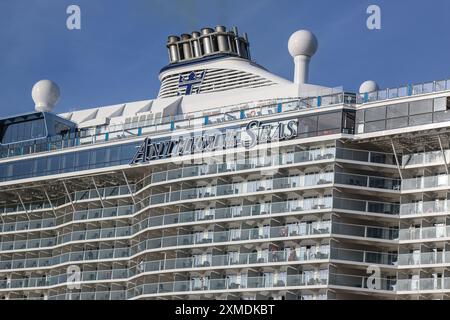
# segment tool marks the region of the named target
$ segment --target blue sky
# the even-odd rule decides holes
[[[304,28],[314,31],[319,41],[319,49],[311,62],[310,82],[333,87],[342,86],[349,91],[356,91],[363,80],[375,79],[383,88],[446,78],[450,77],[450,18],[450,0],[388,0],[384,1],[370,0],[177,0],[0,0],[0,117],[32,111],[34,107],[31,95],[32,84],[41,79],[52,79],[61,87],[61,99],[55,112],[60,112],[147,99],[156,97],[159,87],[158,72],[168,61],[165,45],[169,34],[179,34],[215,25],[235,26],[249,34],[253,58],[272,72],[289,79],[293,78],[293,63],[287,49],[287,42],[292,32]],[[72,4],[80,5],[82,12],[82,31],[69,31],[66,27],[66,8]],[[371,3],[381,6],[382,30],[371,31],[366,28],[366,9]]]

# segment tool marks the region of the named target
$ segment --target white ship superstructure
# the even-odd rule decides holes
[[[41,81],[32,89],[36,112],[0,119],[0,298],[61,300],[100,299],[228,299],[446,299],[450,290],[450,208],[449,204],[450,122],[450,79],[381,90],[373,80],[365,82],[357,94],[308,83],[309,62],[318,48],[318,42],[311,32],[302,29],[291,36],[288,47],[295,65],[293,82],[275,75],[251,60],[249,37],[219,26],[168,38],[169,63],[160,73],[161,88],[156,99],[81,110],[57,115],[53,110],[59,96],[59,88],[52,81]]]

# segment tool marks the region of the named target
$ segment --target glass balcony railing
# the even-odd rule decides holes
[[[1,242],[0,245],[1,251],[23,250],[30,249],[35,249],[45,247],[51,247],[56,245],[56,239],[57,238],[54,237],[50,238],[40,238],[29,240],[25,240],[7,241]]]
[[[305,176],[304,181],[300,181],[300,176],[273,179],[250,181],[238,184],[210,186],[210,192],[204,191],[205,187],[199,188],[195,188],[173,192],[168,198],[174,198],[174,201],[192,199],[196,196],[200,197],[229,195],[233,192],[229,191],[234,188],[234,192],[256,192],[265,190],[300,187],[332,183],[333,179],[333,172],[325,172],[317,174]],[[131,194],[131,192],[136,192],[136,185],[111,187],[78,191],[71,195],[72,201],[85,201],[95,199],[105,199],[117,196],[126,196]],[[26,213],[31,207],[25,208],[20,204],[6,206],[0,207],[0,213],[6,213],[21,212]],[[35,210],[46,208],[51,209],[51,205],[47,202],[42,202],[32,210]],[[66,196],[60,200],[61,205],[69,205],[70,201]],[[149,199],[158,199],[165,198],[167,194],[156,194]]]
[[[134,192],[135,192],[135,185],[122,185],[120,186],[110,187],[104,188],[83,190],[75,192],[70,195],[71,199],[75,202],[96,199],[105,199],[118,196],[127,196]],[[53,200],[54,201],[53,206],[47,201],[20,204],[22,203],[18,203],[9,205],[0,206],[0,214],[17,213],[28,213],[42,210],[49,211],[53,209],[58,209],[64,206],[70,206],[70,199],[66,196]]]
[[[324,108],[331,105],[348,104],[354,104],[356,99],[354,94],[340,92],[323,96],[284,101],[263,101],[219,108],[207,111],[208,115],[204,111],[164,117],[155,115],[155,118],[118,125],[113,125],[103,128],[89,129],[67,136],[56,136],[46,139],[40,139],[33,143],[17,143],[0,147],[0,158],[20,156],[82,146],[134,138],[144,135],[150,136],[175,130],[192,129],[202,126],[207,127],[257,117],[294,112],[316,108]]]
[[[450,290],[450,278],[444,277],[436,277],[434,278],[428,278],[406,279],[399,279],[397,282],[397,292],[415,291],[416,292],[425,291],[429,291]]]
[[[185,167],[178,169],[156,172],[146,177],[137,183],[138,189],[139,190],[148,185],[156,183],[166,182],[171,180],[194,177],[201,177],[206,175],[210,175],[248,170],[266,167],[286,165],[311,161],[324,160],[334,160],[335,150],[334,148],[328,148],[323,152],[319,150],[294,152],[290,153],[282,153],[271,156],[266,155],[256,158],[251,158],[240,161],[231,160],[224,163],[207,164]]]
[[[450,200],[436,200],[432,201],[420,202],[400,204],[400,215],[410,215],[427,214],[444,213],[450,211]]]
[[[362,276],[341,274],[329,274],[329,281],[330,285],[341,286],[355,288],[375,290],[392,291],[393,293],[396,289],[396,284],[397,282],[395,278],[370,278],[366,276]],[[370,283],[373,286],[369,286]]]
[[[335,172],[335,183],[340,184],[356,186],[361,187],[381,189],[386,189],[391,190],[400,191],[401,181],[400,179],[393,179],[380,177],[360,175],[355,174],[341,173]]]
[[[1,280],[0,283],[0,289],[34,288],[41,287],[46,287],[72,283],[69,278],[70,276],[68,273],[63,274],[45,277],[46,276],[39,277],[35,277],[19,279]],[[110,269],[112,270],[90,271],[81,272],[79,281],[82,282],[115,280],[126,279],[131,276],[129,269]]]
[[[450,252],[440,251],[434,252],[418,252],[402,254],[398,254],[398,266],[416,266],[434,264],[450,264]]]
[[[119,196],[126,196],[132,193],[138,194],[148,186],[155,183],[168,182],[172,180],[193,177],[201,177],[215,174],[235,172],[245,170],[258,169],[266,167],[291,164],[328,159],[333,161],[336,153],[337,158],[375,163],[392,164],[392,155],[388,154],[347,149],[337,148],[328,148],[324,151],[316,150],[285,153],[269,157],[250,158],[242,162],[231,161],[226,163],[220,163],[209,165],[202,165],[186,167],[178,169],[152,173],[135,184],[84,190],[75,192],[71,194],[72,201],[82,201]],[[47,201],[39,201],[41,202],[25,203],[23,207],[21,203],[0,206],[0,213],[29,212],[33,212],[39,210],[52,210],[52,205]],[[345,178],[343,174],[340,180],[346,180],[346,183],[360,185],[369,183],[369,187],[379,187],[379,185],[388,184],[385,179],[374,177],[366,178],[370,181],[364,182],[364,175],[357,178],[353,177]],[[52,201],[55,208],[65,205],[69,205],[70,199],[66,196]],[[305,176],[306,183],[315,177]]]
[[[398,258],[397,254],[358,250],[338,248],[331,248],[330,255],[330,259],[358,262],[370,264],[395,265],[397,264],[397,260]]]
[[[215,185],[211,185],[200,187],[187,189],[183,189],[171,192],[152,195],[136,204],[140,210],[148,206],[164,204],[172,202],[187,200],[193,200],[206,198],[219,197],[238,195],[242,196],[246,193],[255,193],[264,191],[268,191],[316,186],[324,185],[333,183],[334,172],[322,172],[324,173],[305,175],[303,179],[299,176],[242,182],[233,184]]]
[[[444,150],[444,154],[440,151],[435,151],[419,153],[411,154],[402,156],[402,166],[404,167],[421,165],[438,164],[444,164],[446,159],[450,159],[450,150]],[[445,158],[444,156],[445,153]]]
[[[434,81],[425,83],[417,84],[412,84],[404,86],[393,88],[389,88],[366,94],[362,94],[357,96],[357,103],[364,103],[387,100],[392,99],[417,95],[438,92],[450,90],[450,80],[441,80],[439,81]]]
[[[438,175],[439,176],[416,177],[418,178],[404,179],[402,182],[402,191],[409,190],[415,190],[432,188],[449,187],[449,175]]]
[[[79,292],[73,292],[62,294],[54,295],[50,295],[47,300],[126,300],[126,291],[115,291],[111,291]]]
[[[331,208],[354,211],[396,215],[402,210],[400,214],[412,214],[417,207],[413,204],[400,204],[339,198],[330,196],[322,198],[308,198],[297,200],[269,203],[264,203],[252,205],[205,209],[150,217],[138,222],[132,226],[132,232],[135,233],[146,228],[182,223],[199,222],[210,220],[229,219],[240,217],[246,217],[287,213],[298,213],[316,210],[322,210]],[[119,217],[131,216],[139,211],[140,206],[127,205],[117,207],[93,209],[78,211],[61,216],[57,218],[52,218],[37,220],[24,221],[0,224],[0,233],[5,232],[11,232],[37,230],[45,228],[50,228],[57,229],[59,225],[77,221],[101,219]],[[442,207],[432,207],[436,202],[431,202],[430,207],[434,208],[434,212],[441,212]],[[428,206],[424,204],[424,212],[429,212]]]
[[[370,151],[358,150],[342,148],[336,148],[336,158],[340,159],[351,160],[361,162],[375,163],[379,164],[396,165],[396,162],[394,154],[385,153]]]
[[[321,198],[309,198],[298,200],[250,205],[244,206],[237,206],[221,208],[215,208],[154,216],[147,218],[136,223],[132,227],[133,234],[146,228],[182,223],[197,222],[208,220],[230,219],[240,217],[246,217],[296,212],[330,209],[332,206],[332,196]],[[51,228],[56,229],[58,225],[76,221],[90,220],[110,218],[116,217],[131,216],[139,210],[132,205],[107,208],[102,208],[78,211],[55,218],[0,224],[0,232],[11,232],[37,230],[44,228]]]
[[[264,239],[284,237],[297,235],[303,236],[326,233],[330,231],[330,221],[319,222],[305,223],[295,228],[291,227],[289,230],[293,229],[298,230],[295,234],[289,231],[287,226],[282,226],[269,228],[241,229],[236,229],[232,231],[214,232],[208,232],[200,234],[190,234],[179,236],[165,237],[148,239],[130,248],[133,255],[143,250],[154,249],[174,246],[189,245],[235,241]],[[6,251],[32,249],[51,247],[75,241],[92,240],[99,240],[103,238],[113,238],[122,237],[130,237],[130,227],[124,227],[122,228],[117,228],[99,229],[83,231],[77,231],[51,238],[29,240],[7,241],[0,243],[1,251]]]
[[[224,290],[233,290],[238,291],[250,289],[265,289],[269,290],[292,289],[306,289],[314,287],[338,286],[352,288],[367,289],[371,290],[396,291],[417,290],[412,283],[409,287],[407,281],[411,282],[415,280],[397,280],[393,278],[378,278],[374,279],[364,276],[328,273],[325,269],[326,272],[320,272],[320,276],[314,276],[309,273],[297,274],[273,274],[261,277],[257,277],[242,275],[238,278],[229,277],[224,279],[198,278],[168,282],[160,282],[138,285],[125,290],[105,291],[92,291],[70,292],[59,294],[50,294],[47,300],[114,300],[137,299],[144,295],[153,296],[151,295],[159,296],[162,294],[174,295],[187,293],[192,294],[211,291]],[[432,282],[428,279],[421,279],[420,290],[424,290],[448,288],[447,278],[441,279],[441,284],[436,286],[436,281]],[[375,287],[368,285],[375,281]]]
[[[445,238],[450,236],[450,226],[441,225],[439,226],[429,227],[417,228],[401,229],[399,233],[399,240],[403,240],[405,241],[409,240],[432,239]]]
[[[257,289],[257,288],[266,289],[274,289],[279,290],[282,288],[297,287],[320,286],[326,286],[328,283],[328,277],[318,278],[320,277],[308,277],[302,274],[303,275],[288,275],[277,280],[272,277],[246,277],[245,280],[238,283],[231,282],[227,279],[207,279],[197,282],[189,280],[184,281],[164,282],[140,285],[134,288],[127,290],[127,299],[131,299],[136,298],[142,295],[158,295],[164,293],[177,293],[203,291],[228,290]]]
[[[334,197],[333,200],[333,208],[338,209],[353,211],[365,212],[385,214],[390,215],[398,215],[400,211],[400,204],[392,203],[388,203],[372,201],[357,200],[353,199],[338,198]]]
[[[331,233],[359,237],[390,240],[398,239],[398,229],[340,223],[328,221],[312,221],[282,226],[272,227],[267,226],[250,229],[233,229],[225,231],[208,231],[182,235],[147,239],[138,244],[131,247],[131,255],[147,250],[181,246],[186,246],[237,241],[262,240],[288,237],[322,235]],[[1,251],[9,251],[44,248],[59,247],[63,244],[68,244],[73,241],[90,240],[97,241],[103,238],[131,237],[126,234],[130,231],[129,227],[122,228],[99,229],[84,231],[79,231],[66,234],[51,238],[27,240],[7,241],[0,244]],[[92,256],[94,251],[89,251],[89,255]],[[119,237],[117,232],[121,232]]]
[[[223,267],[239,265],[274,264],[284,262],[310,262],[314,261],[321,262],[329,258],[329,251],[323,251],[311,252],[303,251],[298,254],[294,250],[290,252],[284,251],[277,251],[253,253],[241,253],[233,256],[227,255],[209,255],[204,259],[197,259],[193,257],[160,260],[143,262],[133,268],[125,269],[117,269],[94,271],[85,271],[80,274],[80,282],[85,282],[113,280],[124,280],[135,276],[144,273],[168,270],[175,270],[190,269],[206,267]],[[69,279],[69,274],[65,273],[64,274],[31,278],[3,280],[0,281],[0,289],[25,288],[46,287],[50,286],[65,285],[71,282]]]
[[[201,268],[202,267],[223,267],[239,265],[268,264],[272,264],[282,262],[302,262],[329,259],[343,260],[357,262],[376,264],[391,265],[397,261],[397,254],[338,248],[331,248],[331,256],[329,246],[321,246],[316,250],[309,250],[305,247],[300,247],[296,249],[279,251],[264,251],[248,253],[239,253],[227,255],[201,255],[198,257],[192,257],[146,261],[142,261],[136,266],[128,269],[128,277],[147,272],[154,272],[167,270]],[[55,268],[65,263],[86,261],[96,262],[92,260],[104,260],[118,258],[130,257],[127,248],[109,249],[74,252],[61,254],[46,258],[37,258],[6,260],[0,261],[0,270],[7,270],[14,269],[51,267]],[[47,283],[56,284],[64,283],[64,281],[52,282],[50,276]],[[99,275],[95,278],[87,281],[98,279]],[[123,279],[122,275],[119,279]]]
[[[388,228],[369,226],[359,225],[345,224],[341,223],[333,222],[332,227],[332,233],[343,235],[354,236],[358,237],[379,239],[388,240],[397,240],[399,236],[399,231],[395,228]]]
[[[5,259],[0,260],[0,269],[4,270],[28,268],[47,268],[65,263],[87,261],[99,260],[120,259],[129,258],[129,248],[117,248],[113,249],[91,250],[61,253],[59,254],[55,253],[49,257],[5,260]]]

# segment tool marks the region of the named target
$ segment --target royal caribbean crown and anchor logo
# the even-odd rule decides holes
[[[194,71],[192,71],[186,76],[180,75],[179,78],[178,86],[179,92],[178,90],[178,95],[182,95],[183,94],[183,90],[181,89],[185,89],[184,94],[185,95],[198,94],[201,86],[205,77],[206,71],[203,71],[197,75]]]

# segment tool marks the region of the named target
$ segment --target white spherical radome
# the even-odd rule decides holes
[[[301,56],[305,56],[312,57],[316,52],[318,48],[318,43],[317,39],[314,34],[310,31],[306,30],[300,30],[293,33],[290,38],[288,44],[288,50],[292,57]]]
[[[361,93],[361,94],[374,92],[379,90],[379,86],[378,85],[375,81],[371,80],[366,80],[368,81],[363,82],[360,87],[359,89],[359,93]]]
[[[39,112],[52,112],[55,106],[59,99],[60,95],[60,90],[57,84],[50,80],[41,80],[34,85],[32,91],[32,97],[35,103],[35,110]]]

